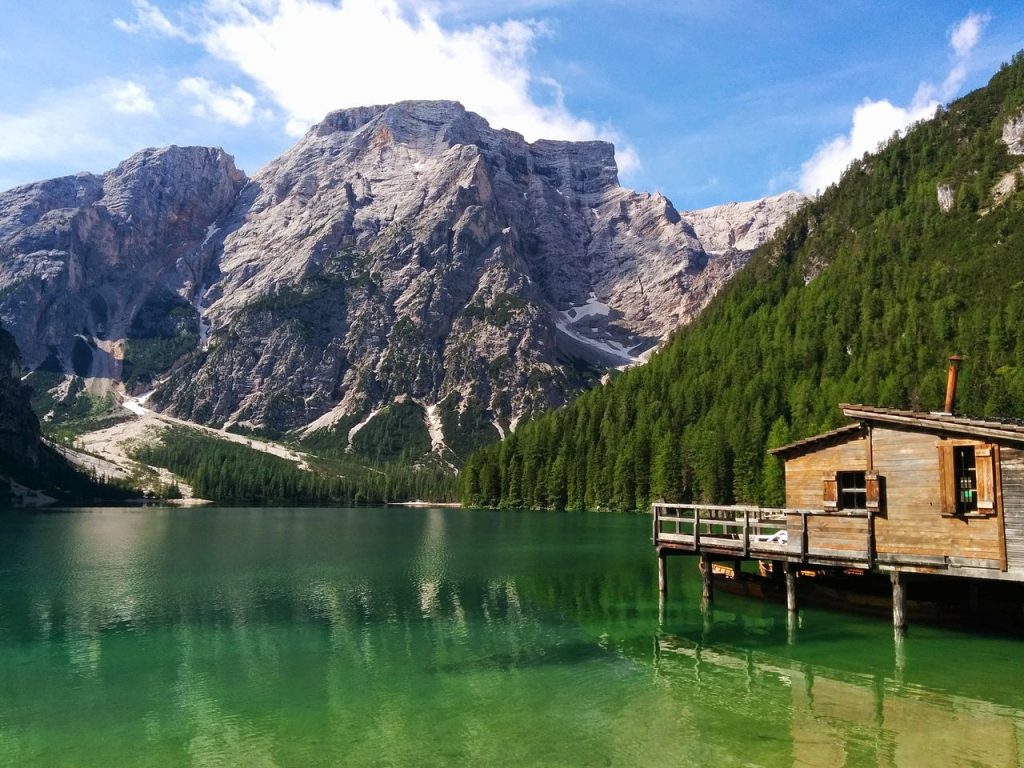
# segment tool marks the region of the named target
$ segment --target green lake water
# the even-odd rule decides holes
[[[898,646],[887,621],[807,608],[791,628],[783,605],[718,593],[711,611],[701,611],[696,570],[690,559],[670,559],[671,595],[660,613],[647,517],[442,509],[204,509],[193,510],[97,510],[0,515],[0,765],[7,766],[818,766],[1011,766],[1024,764],[1024,641],[915,626]]]

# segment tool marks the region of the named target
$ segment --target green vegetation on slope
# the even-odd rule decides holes
[[[1003,124],[1024,106],[1024,55],[1019,54],[984,87],[850,166],[842,180],[796,215],[690,327],[679,332],[652,362],[582,396],[574,404],[521,427],[511,438],[473,454],[461,477],[463,503],[509,506],[639,509],[655,499],[783,503],[782,467],[765,453],[768,447],[837,426],[843,420],[836,406],[843,401],[932,410],[942,405],[946,357],[955,351],[965,355],[957,410],[971,414],[1024,417],[1024,201],[1020,158],[1009,155],[1001,139]],[[943,214],[936,193],[943,184],[953,190],[954,208]],[[1016,190],[1000,199],[992,192],[998,181],[1016,178]]]
[[[115,502],[138,495],[138,491],[121,484],[109,483],[95,475],[78,471],[59,453],[41,440],[39,422],[30,405],[31,389],[22,383],[19,351],[12,336],[0,327],[0,510],[15,500],[10,480],[64,502]]]
[[[151,382],[154,376],[170,368],[177,359],[197,347],[199,339],[197,331],[198,323],[198,314],[194,307],[178,295],[164,289],[156,291],[147,299],[134,318],[128,332],[124,348],[123,374],[124,382],[128,387]]]
[[[162,432],[159,442],[137,446],[131,456],[147,464],[164,467],[187,480],[198,496],[219,502],[238,503],[248,502],[329,503],[345,505],[426,499],[444,501],[454,498],[454,479],[441,472],[392,467],[381,470],[364,467],[353,461],[310,459],[311,470],[301,469],[291,461],[238,444],[213,437],[194,429],[179,427]]]

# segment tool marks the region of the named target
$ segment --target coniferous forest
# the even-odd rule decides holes
[[[784,496],[782,468],[765,449],[843,424],[837,405],[847,401],[934,411],[942,405],[947,357],[954,352],[965,356],[956,410],[975,416],[1024,417],[1024,213],[1024,156],[1010,154],[1002,138],[1004,124],[1024,109],[1024,55],[1018,54],[989,83],[852,164],[841,180],[796,214],[692,325],[677,332],[649,364],[628,371],[570,405],[525,424],[503,442],[478,451],[468,461],[461,477],[461,498],[465,504],[519,507],[642,509],[655,499],[780,505]],[[939,193],[952,196],[952,208],[942,210]]]
[[[310,457],[308,467],[300,468],[292,461],[209,436],[196,429],[177,427],[161,433],[159,441],[137,446],[132,457],[151,465],[166,467],[189,482],[197,496],[223,503],[240,503],[351,504],[398,502],[419,499],[450,501],[456,496],[455,479],[441,469],[388,465],[377,468],[364,466],[354,461],[340,462]]]

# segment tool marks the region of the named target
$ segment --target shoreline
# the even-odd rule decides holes
[[[461,508],[462,504],[458,502],[432,502],[428,501],[414,500],[415,501],[397,502],[386,502],[385,506],[400,506],[420,508],[434,507],[453,508]]]

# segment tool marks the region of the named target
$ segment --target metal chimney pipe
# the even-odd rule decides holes
[[[958,374],[958,370],[962,357],[958,355],[953,355],[949,357],[949,364],[944,413],[952,414],[955,400]]]

